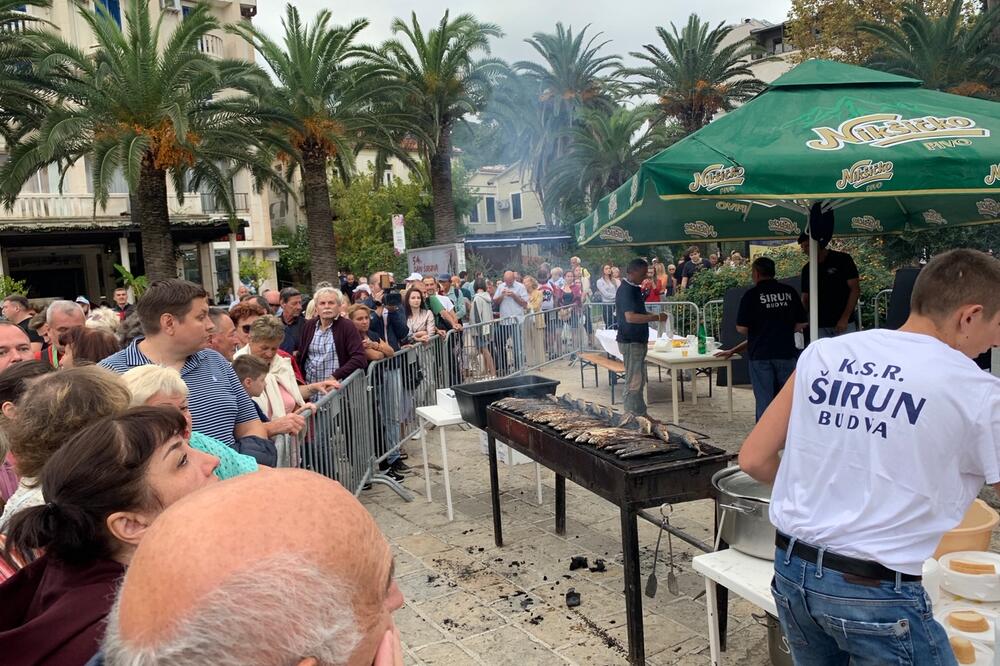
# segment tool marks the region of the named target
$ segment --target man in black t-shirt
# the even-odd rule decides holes
[[[690,260],[684,262],[682,269],[680,271],[680,288],[685,289],[690,286],[695,279],[698,273],[704,270],[711,270],[712,266],[708,259],[703,259],[701,255],[700,250],[697,246],[690,246],[687,251]]]
[[[825,241],[820,241],[818,280],[819,293],[818,298],[819,338],[833,337],[858,330],[856,315],[856,307],[860,293],[859,274],[857,267],[852,257],[846,253],[827,249]],[[802,301],[804,308],[809,309],[809,262],[802,267],[801,279]],[[803,233],[799,238],[799,243],[804,253],[808,255],[809,247],[809,236]]]
[[[768,406],[794,371],[799,351],[795,346],[794,333],[805,326],[807,317],[798,293],[791,287],[775,280],[775,262],[767,257],[760,257],[752,263],[752,276],[755,286],[746,292],[740,302],[736,324],[737,331],[747,338],[750,377],[756,403],[756,419],[759,420]]]
[[[649,336],[648,323],[658,321],[666,321],[667,313],[650,314],[646,312],[645,303],[640,285],[648,276],[648,264],[644,259],[638,258],[630,262],[626,270],[626,275],[616,293],[616,307],[618,332],[616,338],[622,355],[625,368],[625,389],[623,399],[625,411],[638,415],[646,415],[644,392],[647,376],[645,360],[648,349]]]

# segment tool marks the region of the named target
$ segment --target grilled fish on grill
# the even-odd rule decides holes
[[[494,406],[520,415],[532,422],[548,426],[557,431],[567,440],[594,446],[615,454],[624,459],[672,451],[682,447],[695,451],[699,455],[705,455],[698,436],[684,429],[673,427],[648,417],[619,412],[604,405],[593,403],[564,394],[560,396],[549,395],[542,397],[523,398],[509,397],[495,401]]]

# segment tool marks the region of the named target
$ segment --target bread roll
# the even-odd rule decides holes
[[[949,638],[949,642],[959,664],[974,664],[976,660],[975,650],[973,645],[969,639],[962,637],[953,636]]]
[[[948,618],[949,624],[959,630],[973,633],[989,631],[989,624],[986,617],[979,612],[968,610],[970,611],[957,611],[949,613]]]
[[[990,574],[994,575],[997,573],[996,566],[994,563],[957,559],[949,560],[949,566],[952,570],[960,573],[978,575],[986,575]]]

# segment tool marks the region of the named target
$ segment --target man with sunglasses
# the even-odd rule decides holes
[[[211,307],[209,314],[214,328],[205,345],[205,349],[213,349],[219,353],[231,363],[239,344],[239,339],[236,333],[236,327],[229,313],[225,308],[217,307]],[[246,330],[249,332],[249,325]]]

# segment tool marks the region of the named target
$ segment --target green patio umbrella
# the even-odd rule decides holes
[[[820,202],[824,210],[834,210],[836,237],[892,234],[935,228],[1000,222],[1000,104],[919,88],[921,81],[831,61],[809,60],[772,82],[763,93],[644,162],[637,173],[603,200],[574,228],[580,245],[646,245],[684,242],[797,238],[806,228],[811,204]]]

